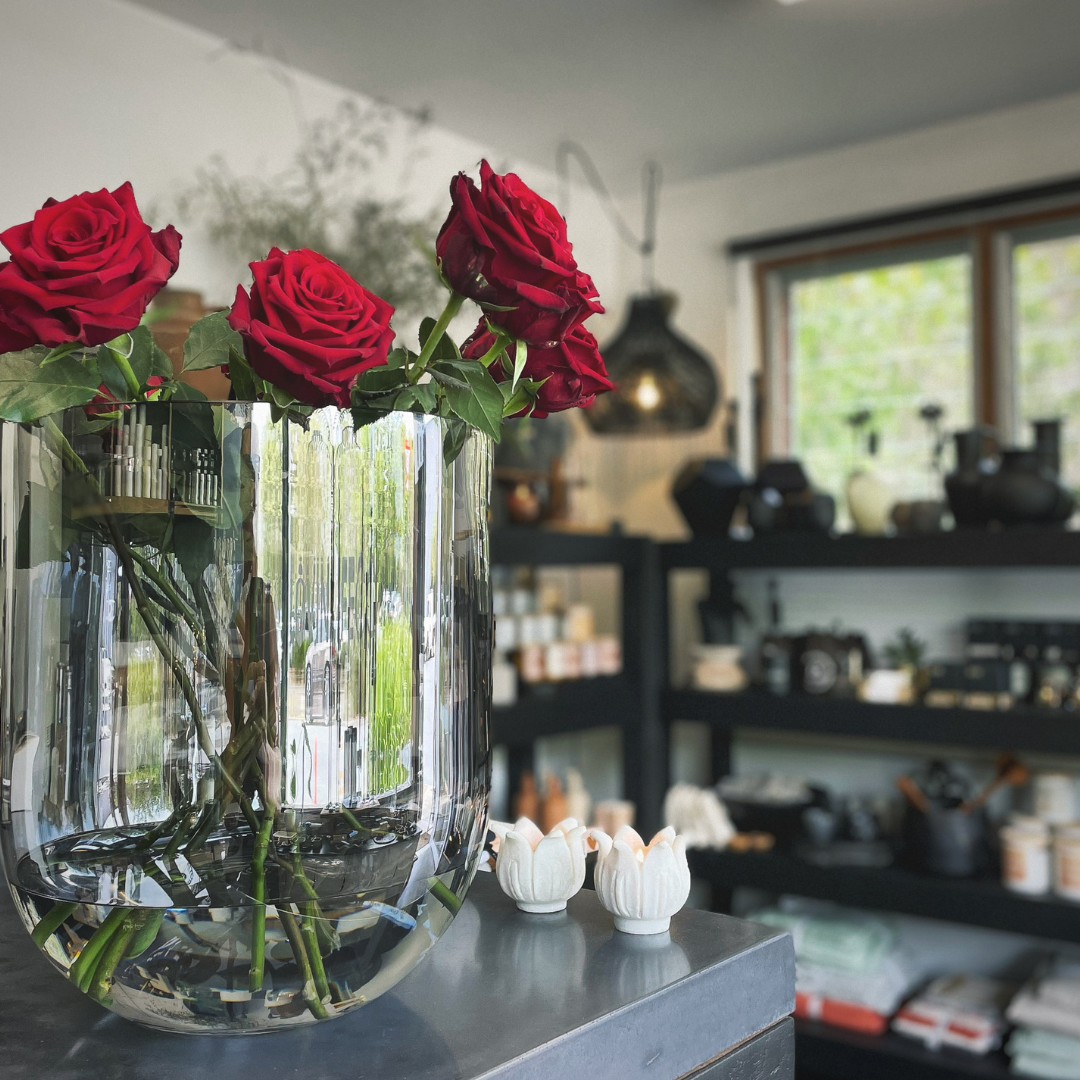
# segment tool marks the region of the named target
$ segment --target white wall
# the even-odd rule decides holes
[[[737,350],[740,328],[731,314],[737,286],[723,248],[732,239],[865,215],[1080,174],[1080,94],[1073,94],[838,149],[714,176],[665,188],[661,202],[656,276],[662,286],[674,289],[682,299],[675,325],[715,357],[724,376],[725,396],[747,402],[745,359],[747,341]],[[662,440],[581,438],[575,466],[603,498],[593,513],[601,514],[612,506],[630,529],[668,537],[681,535],[684,527],[666,493],[672,475],[688,457],[722,450],[717,427],[693,439]],[[622,309],[624,296],[633,290],[638,274],[633,255],[623,251],[618,291],[605,295],[610,310]],[[628,199],[623,208],[632,216],[638,214],[638,202]],[[617,455],[606,451],[618,444]]]
[[[139,203],[158,225],[175,218],[175,196],[192,182],[196,169],[218,154],[239,174],[277,173],[289,164],[307,122],[331,114],[342,98],[364,98],[259,54],[240,51],[212,35],[121,0],[1,0],[0,17],[0,229],[27,220],[45,199],[132,181]],[[463,169],[475,175],[479,159],[487,154],[497,168],[514,167],[549,198],[556,194],[553,172],[511,161],[499,151],[439,128],[428,128],[417,145],[408,142],[402,122],[387,157],[371,180],[375,192],[402,199],[417,214],[449,208],[448,185],[453,174]],[[198,227],[178,221],[185,238],[175,286],[202,290],[211,303],[230,304],[238,278]],[[573,234],[581,262],[591,270],[600,288],[609,289],[615,274],[614,241],[591,196],[578,193]],[[462,331],[476,315],[462,316]]]

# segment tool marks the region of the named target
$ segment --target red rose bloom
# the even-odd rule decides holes
[[[74,341],[95,347],[137,327],[150,301],[176,271],[182,237],[171,225],[155,234],[142,219],[129,182],[114,191],[87,192],[62,201],[48,200],[31,221],[0,232],[0,241],[12,255],[10,261],[0,264],[0,354],[40,344],[52,347]]]
[[[522,376],[532,380],[546,380],[540,388],[532,415],[541,418],[553,412],[591,405],[596,395],[614,389],[613,383],[609,380],[593,334],[580,325],[572,328],[563,341],[551,348],[539,349],[530,346]],[[477,360],[493,346],[495,338],[483,320],[462,348],[462,356]],[[495,380],[501,382],[507,377],[500,363],[494,363],[489,370]]]
[[[243,336],[247,359],[258,376],[293,395],[298,401],[320,407],[330,405],[349,406],[351,385],[362,371],[385,363],[394,334],[389,325],[393,307],[361,286],[340,267],[322,255],[308,249],[284,253],[274,247],[265,260],[250,264],[253,275],[250,297],[240,286],[227,322]]]
[[[602,311],[591,277],[579,270],[567,238],[566,223],[554,206],[535,193],[514,174],[497,175],[485,161],[481,162],[481,189],[462,172],[451,182],[452,209],[437,238],[436,250],[444,276],[456,292],[487,308],[491,321],[514,337],[542,348],[553,346],[589,314]]]

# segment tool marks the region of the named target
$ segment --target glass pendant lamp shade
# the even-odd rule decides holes
[[[628,321],[612,342],[601,350],[609,376],[616,385],[614,392],[599,396],[585,414],[593,431],[600,434],[661,434],[683,432],[703,428],[708,424],[719,398],[719,381],[711,360],[672,330],[668,322],[676,301],[673,296],[656,293],[632,298]]]

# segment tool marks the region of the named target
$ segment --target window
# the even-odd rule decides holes
[[[931,472],[933,437],[918,412],[931,401],[944,409],[945,422],[958,429],[972,425],[971,258],[962,253],[791,280],[788,289],[788,363],[790,451],[801,460],[815,485],[838,494],[851,470],[866,460],[867,433],[876,432],[878,451],[873,465],[899,499],[936,497],[941,483]],[[857,435],[848,420],[862,409],[871,417]]]
[[[841,527],[847,518],[842,496],[847,476],[866,461],[867,432],[877,431],[880,448],[873,465],[898,501],[941,496],[941,476],[931,464],[937,435],[919,412],[927,405],[941,406],[943,435],[979,424],[995,427],[1001,445],[1033,445],[1032,420],[1063,419],[1062,474],[1067,483],[1080,487],[1080,180],[1033,191],[991,196],[972,202],[779,237],[734,242],[729,249],[751,272],[735,280],[756,283],[762,397],[748,413],[756,424],[758,455],[799,457],[814,485],[837,496]],[[857,437],[848,420],[864,410],[872,417]],[[946,443],[940,471],[952,469],[951,447]]]
[[[1013,306],[1016,421],[1014,435],[1018,442],[1030,442],[1030,421],[1046,418],[1063,418],[1062,475],[1069,485],[1080,485],[1080,234],[1018,242],[1013,249]]]

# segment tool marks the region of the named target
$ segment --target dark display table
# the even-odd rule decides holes
[[[766,927],[690,909],[673,918],[670,935],[633,937],[617,933],[592,892],[582,891],[560,915],[524,915],[500,892],[492,874],[480,874],[455,923],[422,963],[389,993],[349,1015],[325,1024],[259,1036],[166,1035],[137,1027],[97,1006],[67,983],[34,948],[8,900],[0,902],[0,1080],[187,1080],[204,1076],[219,1080],[477,1080],[481,1077],[505,1080],[678,1080],[791,1080],[793,1067],[794,956],[790,938]]]

